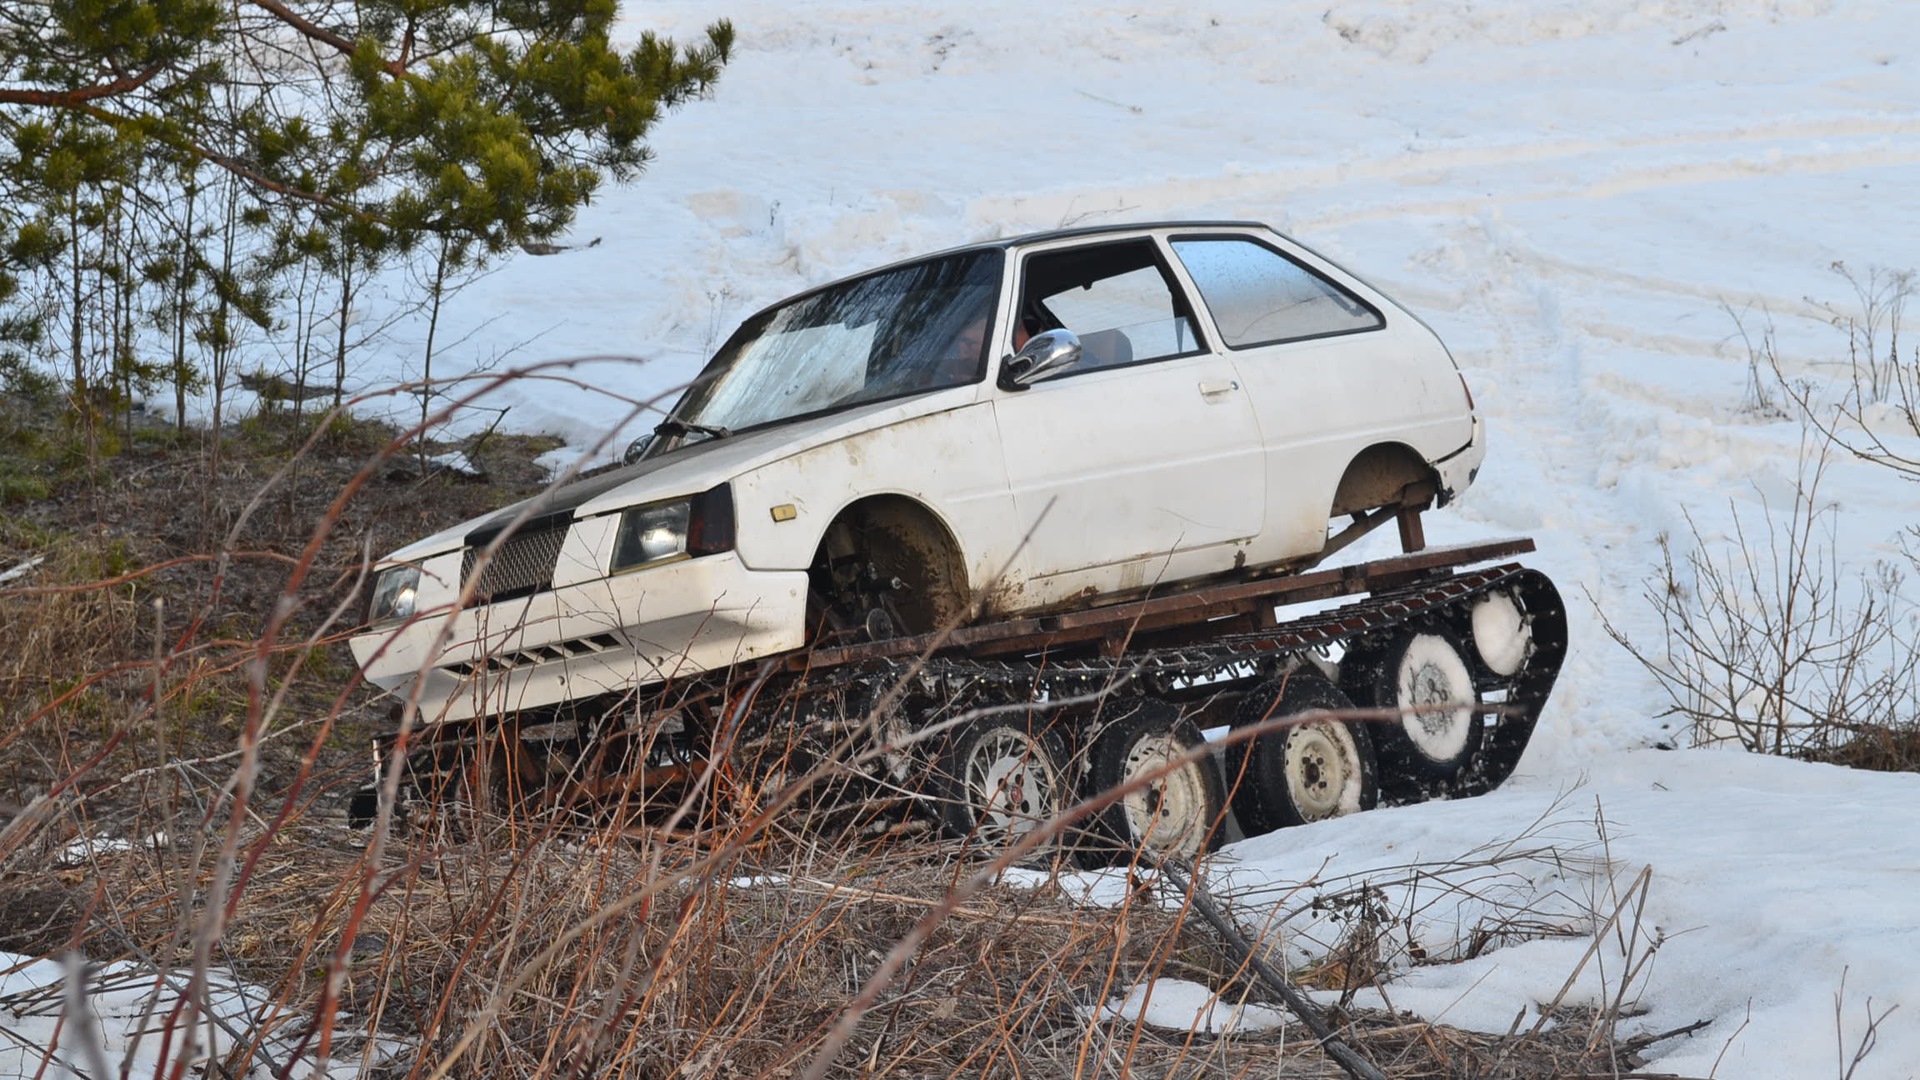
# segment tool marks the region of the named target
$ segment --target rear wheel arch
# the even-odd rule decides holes
[[[1353,458],[1342,475],[1334,494],[1328,517],[1338,517],[1399,503],[1408,487],[1425,485],[1430,494],[1437,493],[1439,486],[1438,474],[1422,455],[1404,443],[1388,442],[1371,445]]]

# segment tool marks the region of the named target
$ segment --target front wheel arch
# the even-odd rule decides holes
[[[876,608],[886,610],[897,634],[920,634],[960,625],[972,616],[972,599],[964,553],[951,529],[927,506],[907,496],[884,495],[862,498],[842,509],[825,529],[809,565],[809,634],[816,632],[824,617],[836,629],[850,629]],[[897,579],[904,588],[888,587]]]

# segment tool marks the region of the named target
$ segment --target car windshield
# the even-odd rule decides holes
[[[848,406],[976,382],[984,376],[993,303],[1000,282],[1003,252],[992,249],[933,259],[844,282],[761,313],[740,328],[701,373],[672,415],[674,421],[707,434],[745,429]]]

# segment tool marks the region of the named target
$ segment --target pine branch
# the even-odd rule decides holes
[[[152,66],[136,75],[122,77],[106,83],[63,91],[29,90],[0,87],[0,104],[7,104],[72,109],[100,99],[122,96],[141,88],[169,66],[163,63]]]
[[[248,0],[255,6],[271,14],[283,23],[311,40],[331,46],[345,56],[352,56],[356,49],[355,42],[304,19],[278,0]],[[386,61],[381,65],[383,70],[397,77],[406,77],[408,73],[406,67],[398,61]]]

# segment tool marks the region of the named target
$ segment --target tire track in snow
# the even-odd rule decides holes
[[[1462,250],[1464,304],[1454,315],[1493,332],[1490,342],[1455,352],[1468,373],[1489,425],[1489,465],[1461,502],[1457,515],[1498,532],[1535,535],[1540,552],[1530,559],[1557,580],[1567,604],[1570,632],[1581,645],[1570,653],[1555,700],[1528,752],[1522,772],[1564,777],[1592,756],[1634,737],[1649,743],[1671,737],[1658,717],[1665,700],[1606,636],[1600,613],[1643,640],[1656,632],[1641,611],[1640,595],[1646,574],[1659,555],[1654,538],[1683,524],[1668,487],[1648,482],[1669,472],[1677,431],[1696,439],[1743,438],[1738,432],[1722,432],[1711,401],[1677,402],[1670,397],[1622,398],[1617,376],[1602,359],[1618,345],[1592,336],[1567,310],[1564,281],[1538,272],[1533,252],[1504,223],[1486,215],[1450,230],[1450,241]],[[1551,502],[1533,497],[1553,491]]]
[[[1301,227],[1330,228],[1376,220],[1417,216],[1465,216],[1490,203],[1506,205],[1576,200],[1600,201],[1648,191],[1773,176],[1843,173],[1864,169],[1920,164],[1920,145],[1895,149],[1880,147],[1836,152],[1827,148],[1791,154],[1776,151],[1759,158],[1669,163],[1616,171],[1602,179],[1580,186],[1546,186],[1531,190],[1515,190],[1495,195],[1395,202],[1348,210],[1336,209],[1295,219]]]
[[[1499,194],[1370,203],[1354,209],[1332,208],[1293,219],[1296,227],[1326,228],[1384,218],[1415,216],[1468,216],[1490,202],[1535,202],[1562,199],[1604,199],[1647,190],[1777,174],[1835,172],[1920,163],[1920,115],[1887,116],[1874,114],[1786,120],[1713,131],[1678,132],[1607,139],[1567,139],[1488,146],[1410,149],[1378,157],[1280,167],[1244,169],[1228,174],[1093,186],[1076,184],[1068,191],[982,196],[969,202],[968,217],[975,221],[1013,221],[1048,227],[1087,214],[1087,207],[1140,205],[1195,207],[1222,203],[1279,202],[1305,191],[1342,189],[1367,180],[1429,185],[1453,180],[1452,173],[1559,164],[1582,158],[1670,149],[1691,151],[1707,157],[1615,171],[1585,185],[1551,184]],[[1822,142],[1916,139],[1912,146],[1875,145],[1839,151],[1826,147],[1790,154],[1775,152],[1756,158],[1727,158],[1728,146],[1812,140]]]
[[[1540,274],[1635,292],[1651,292],[1703,302],[1718,307],[1723,304],[1739,309],[1746,308],[1763,310],[1776,315],[1803,318],[1827,324],[1832,312],[1802,296],[1789,296],[1689,282],[1670,277],[1621,269],[1613,265],[1579,261],[1531,248],[1517,248],[1511,253],[1515,259],[1524,262]]]

